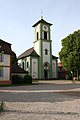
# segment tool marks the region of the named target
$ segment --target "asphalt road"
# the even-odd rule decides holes
[[[76,120],[80,120],[80,84],[79,82],[75,83],[73,83],[70,81],[39,81],[38,83],[34,83],[34,85],[28,86],[23,86],[5,87],[0,87],[0,100],[2,100],[4,101],[6,105],[5,110],[4,112],[0,114],[1,115],[0,120],[5,120],[5,118],[9,120],[29,120],[27,119],[32,120],[72,120],[70,119]]]

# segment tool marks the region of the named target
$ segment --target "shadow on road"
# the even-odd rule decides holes
[[[59,83],[60,84],[56,83],[58,84],[54,83],[48,83],[44,82],[46,83],[40,83],[36,85],[27,86],[23,86],[7,87],[1,87],[0,90],[6,90],[4,91],[0,91],[0,100],[3,100],[7,102],[58,102],[71,101],[75,99],[80,99],[80,91],[74,91],[72,90],[80,88],[80,83],[65,83],[67,84],[63,83],[65,84],[61,83],[63,84]],[[12,90],[13,92],[4,92],[8,90]],[[19,91],[19,92],[16,92],[14,91],[17,90]],[[66,90],[70,90],[71,91],[66,91]],[[21,93],[20,91],[24,91],[22,92]],[[61,90],[63,91],[58,91]],[[25,92],[26,91],[28,92]]]

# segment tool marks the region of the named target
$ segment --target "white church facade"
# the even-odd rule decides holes
[[[18,62],[19,66],[25,70],[31,75],[33,79],[57,79],[58,77],[58,73],[57,60],[58,58],[52,55],[52,46],[51,33],[50,28],[52,24],[47,22],[43,19],[40,20],[31,27],[34,27],[34,36],[33,47],[27,50],[18,57]]]

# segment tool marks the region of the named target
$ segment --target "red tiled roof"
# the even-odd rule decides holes
[[[60,63],[58,63],[58,67],[62,67],[62,64]]]

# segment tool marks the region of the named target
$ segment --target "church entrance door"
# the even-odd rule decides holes
[[[44,70],[44,78],[47,79],[48,77],[48,71],[46,70]]]

